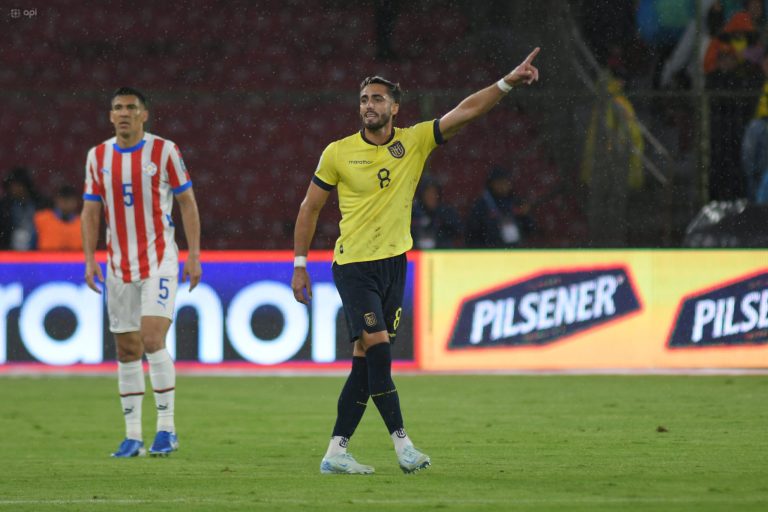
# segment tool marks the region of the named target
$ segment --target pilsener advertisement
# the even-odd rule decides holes
[[[419,366],[431,370],[517,370],[712,368],[768,368],[768,251],[743,250],[701,251],[632,250],[600,251],[504,251],[424,253],[421,257],[418,350]]]

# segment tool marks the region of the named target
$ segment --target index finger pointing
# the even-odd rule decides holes
[[[526,58],[524,62],[525,63],[530,64],[540,51],[540,47],[536,47]]]

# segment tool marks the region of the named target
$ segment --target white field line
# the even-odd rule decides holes
[[[449,503],[453,505],[485,505],[504,504],[508,506],[523,505],[572,504],[600,505],[644,503],[649,504],[690,504],[729,503],[755,504],[762,503],[768,504],[768,497],[730,496],[704,497],[700,496],[668,497],[648,496],[603,498],[599,497],[551,498],[517,498],[510,496],[496,499],[478,498],[469,498],[465,499],[453,497],[440,498],[388,499],[354,499],[344,500],[344,504],[375,505],[433,505],[443,503]],[[218,499],[202,497],[143,499],[100,498],[94,499],[0,499],[0,506],[37,505],[82,505],[86,504],[127,505],[188,503],[193,504],[278,504],[301,505],[318,505],[316,500],[290,498],[238,499],[232,495]]]

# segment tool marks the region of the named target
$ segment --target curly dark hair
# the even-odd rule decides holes
[[[380,76],[369,76],[362,80],[360,87],[361,90],[368,85],[373,84],[380,84],[387,87],[394,102],[396,103],[400,103],[403,92],[399,83],[392,82]]]

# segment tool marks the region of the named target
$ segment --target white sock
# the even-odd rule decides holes
[[[145,382],[141,360],[124,363],[118,362],[118,383],[120,398],[124,416],[126,428],[126,438],[138,440],[142,440],[142,402],[145,390]]]
[[[405,447],[414,445],[410,439],[407,435],[404,429],[399,429],[394,432],[391,435],[396,453],[400,454]]]
[[[175,370],[174,363],[167,350],[164,348],[152,354],[146,353],[149,362],[150,378],[154,392],[157,414],[157,431],[164,431],[175,432],[174,417],[175,381]]]
[[[347,446],[349,439],[345,437],[341,436],[333,436],[329,444],[325,457],[326,458],[339,454],[347,453]]]

